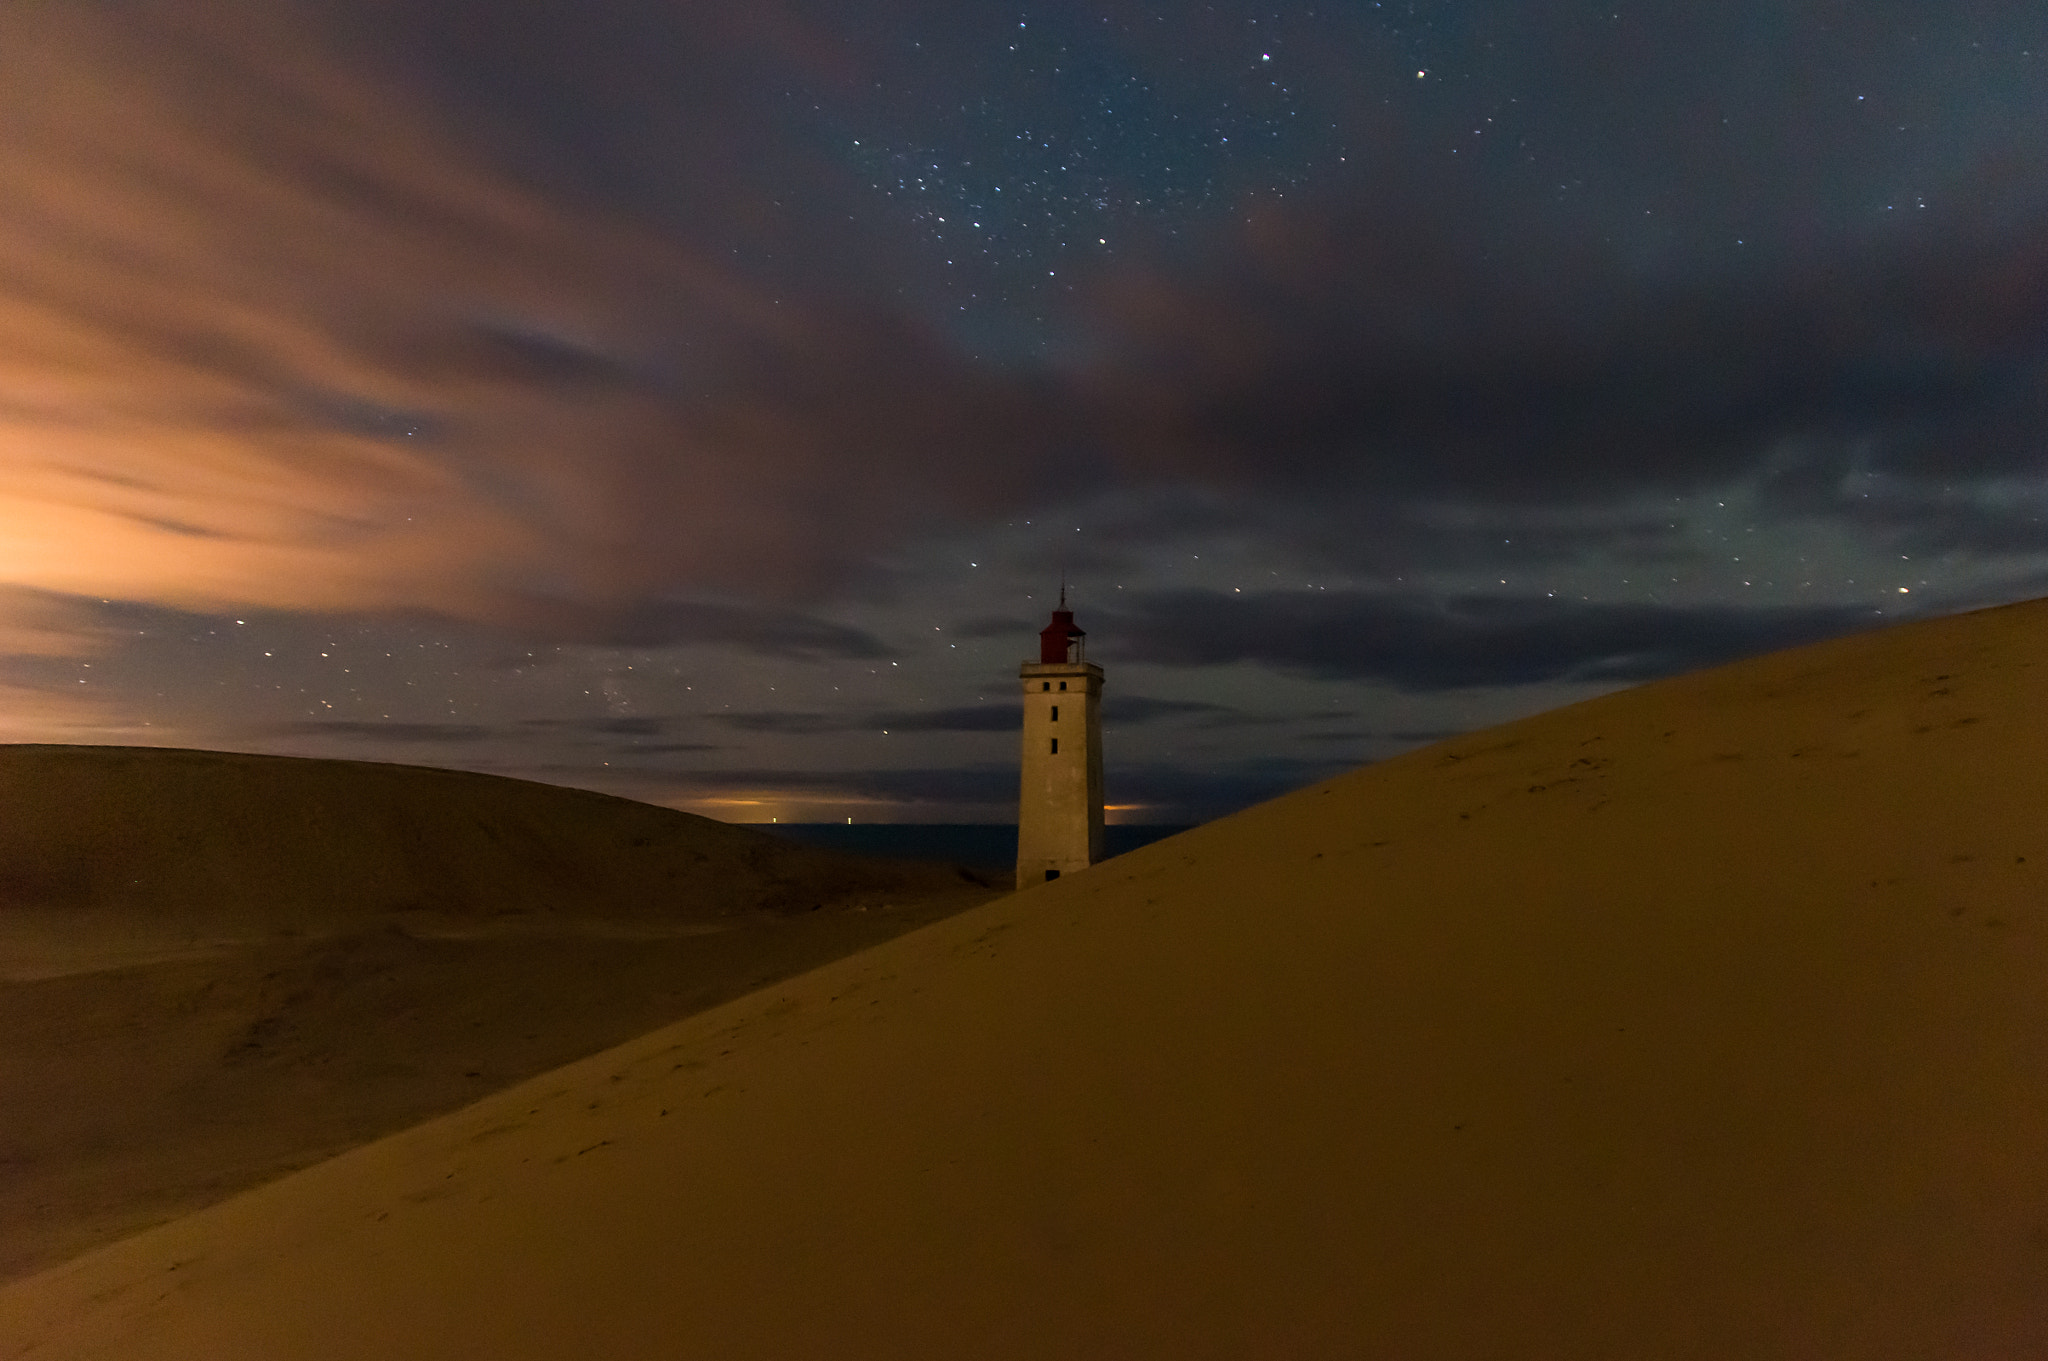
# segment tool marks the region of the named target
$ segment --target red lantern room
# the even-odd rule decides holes
[[[1078,663],[1085,660],[1084,651],[1085,631],[1074,625],[1072,612],[1064,608],[1064,590],[1062,590],[1061,607],[1052,612],[1051,623],[1040,632],[1040,664]]]

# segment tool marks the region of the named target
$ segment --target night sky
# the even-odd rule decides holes
[[[738,821],[1003,821],[1015,812],[1016,673],[1064,580],[1107,682],[1105,745],[1112,821],[1195,821],[1430,740],[1663,675],[1868,626],[2048,593],[2048,5],[1987,3],[1417,3],[988,5],[977,1],[77,0],[0,7],[0,740],[176,745],[450,765],[608,790]]]

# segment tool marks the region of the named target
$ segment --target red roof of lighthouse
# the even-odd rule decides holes
[[[1074,625],[1072,612],[1063,608],[1053,610],[1050,624],[1040,632],[1040,664],[1057,664],[1075,660],[1070,651],[1072,642],[1085,637],[1085,631]]]

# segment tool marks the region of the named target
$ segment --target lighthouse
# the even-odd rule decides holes
[[[1075,625],[1062,587],[1060,606],[1040,634],[1039,660],[1022,664],[1023,726],[1016,882],[1019,889],[1088,867],[1103,858],[1103,791],[1100,724],[1103,669],[1085,659],[1085,632]]]

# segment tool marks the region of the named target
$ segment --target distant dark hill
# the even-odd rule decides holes
[[[0,907],[143,907],[184,921],[255,917],[274,926],[392,911],[486,920],[540,914],[669,919],[802,910],[857,894],[929,891],[958,881],[954,870],[927,864],[882,864],[631,800],[495,776],[384,764],[149,748],[24,745],[0,748]]]

